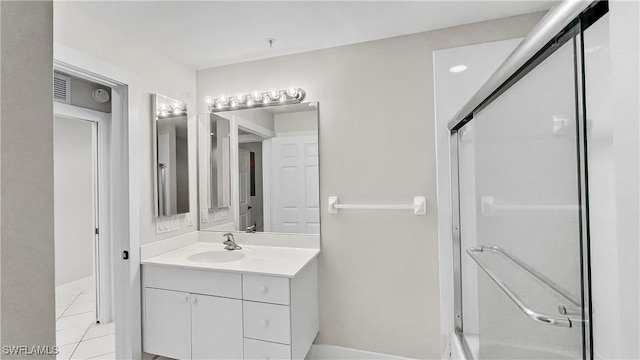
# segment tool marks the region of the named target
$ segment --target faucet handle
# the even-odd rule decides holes
[[[222,236],[224,236],[228,239],[226,240],[234,240],[234,237],[233,233],[229,232],[227,233],[226,233]]]

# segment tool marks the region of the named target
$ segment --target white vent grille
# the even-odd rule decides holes
[[[65,103],[70,103],[71,80],[70,77],[60,74],[54,72],[53,95],[54,100]]]

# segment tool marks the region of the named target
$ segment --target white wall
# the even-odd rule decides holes
[[[0,345],[55,346],[54,265],[53,254],[54,250],[53,133],[52,85],[53,71],[52,27],[53,9],[51,1],[19,2],[2,2],[0,4],[0,116],[0,207]],[[53,359],[56,355],[44,356],[13,356],[2,354],[3,359],[19,358],[44,359]]]
[[[55,285],[58,286],[93,275],[93,250],[94,232],[93,217],[94,213],[93,194],[92,124],[86,121],[57,117],[54,120],[54,147],[53,151],[54,177],[55,243]]]
[[[304,88],[310,101],[319,101],[322,250],[319,273],[321,329],[317,342],[391,354],[420,358],[438,358],[440,354],[438,242],[437,233],[432,52],[438,49],[524,36],[540,18],[541,13],[335,48],[203,70],[197,73],[198,110],[206,111],[203,96],[249,92],[255,89],[285,88],[291,84]],[[390,212],[346,211],[334,216],[326,214],[326,198],[337,194],[344,202],[366,202],[387,203],[408,202],[416,195],[427,196],[427,216],[419,217],[407,212]]]
[[[150,50],[142,44],[135,42],[125,33],[116,28],[109,27],[99,20],[78,9],[73,2],[56,1],[54,5],[54,41],[73,49],[87,54],[112,65],[134,73],[138,77],[139,94],[132,94],[139,97],[139,128],[140,135],[138,152],[141,158],[140,165],[140,188],[138,194],[141,206],[140,243],[143,244],[197,230],[194,222],[194,227],[185,228],[184,214],[180,216],[180,230],[159,235],[155,235],[155,216],[153,174],[154,170],[152,147],[152,93],[159,93],[186,102],[189,109],[189,155],[190,171],[189,175],[190,191],[190,208],[194,218],[197,210],[196,141],[195,71],[172,60],[164,54]]]

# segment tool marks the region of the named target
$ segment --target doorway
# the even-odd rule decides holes
[[[100,231],[102,225],[108,225],[109,198],[105,198],[108,193],[109,154],[108,131],[111,120],[111,106],[102,106],[102,111],[82,107],[74,104],[82,101],[71,102],[67,97],[68,103],[54,102],[54,193],[56,309],[56,337],[61,357],[85,358],[115,353],[115,325],[113,321],[113,306],[111,245],[108,231]],[[77,84],[87,83],[79,79]],[[96,84],[100,89],[107,90]]]

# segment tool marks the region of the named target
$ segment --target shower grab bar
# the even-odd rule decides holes
[[[581,208],[577,205],[517,205],[495,204],[493,196],[482,196],[480,200],[480,211],[483,216],[494,216],[496,211],[547,211],[551,210],[562,211],[576,211]]]
[[[582,320],[573,319],[566,317],[557,317],[538,313],[527,307],[517,294],[516,294],[488,268],[483,264],[474,252],[482,252],[482,248],[470,248],[466,250],[466,253],[477,263],[478,267],[484,271],[494,282],[525,315],[536,321],[544,324],[565,327],[572,327],[574,323],[579,322]]]
[[[422,196],[417,196],[413,198],[414,200],[412,204],[339,204],[337,196],[328,196],[328,212],[331,214],[338,214],[340,209],[374,210],[413,210],[415,215],[426,215],[426,198]]]
[[[521,268],[544,285],[558,294],[569,302],[574,306],[581,309],[581,303],[579,300],[575,300],[570,293],[552,280],[525,263],[499,246],[491,245],[483,245],[479,248],[479,252],[487,251],[496,253],[501,255],[509,260],[513,263]],[[478,252],[477,248],[472,248],[472,251]]]

